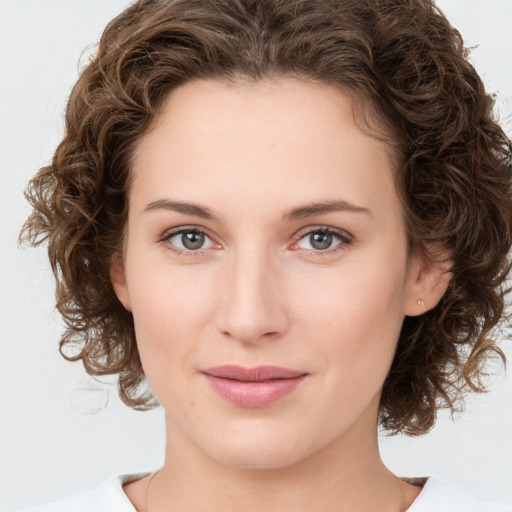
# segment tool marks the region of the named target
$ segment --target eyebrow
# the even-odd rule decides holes
[[[210,209],[204,206],[190,202],[176,201],[165,199],[161,199],[150,203],[146,206],[144,212],[147,212],[157,210],[169,210],[210,220],[216,220],[216,217]]]
[[[343,200],[329,200],[331,201],[316,202],[296,207],[283,215],[282,221],[292,221],[306,218],[324,213],[339,211],[359,212],[371,215],[371,211],[367,208],[352,204]],[[149,203],[144,210],[146,212],[157,210],[169,210],[184,214],[198,217],[215,222],[217,218],[213,212],[208,208],[199,204],[188,202],[165,199],[161,199],[156,201]]]
[[[352,204],[343,200],[333,200],[331,201],[326,201],[308,204],[294,208],[283,216],[282,221],[291,221],[301,219],[320,214],[338,211],[345,211],[371,214],[370,209]]]

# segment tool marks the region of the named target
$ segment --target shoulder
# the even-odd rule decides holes
[[[474,496],[464,491],[441,482],[433,478],[429,478],[426,482],[423,489],[416,500],[406,512],[512,512],[512,503],[507,503],[500,501],[485,499]]]
[[[147,474],[142,474],[122,475],[111,478],[95,488],[80,493],[51,503],[24,510],[21,512],[111,512],[115,510],[117,512],[136,512],[136,510],[123,490],[123,484],[136,480],[145,476]]]

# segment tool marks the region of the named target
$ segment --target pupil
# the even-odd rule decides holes
[[[182,234],[182,242],[185,248],[190,249],[198,249],[203,245],[204,241],[204,234],[197,232],[188,232]]]
[[[311,235],[310,239],[312,246],[316,249],[324,249],[328,248],[331,244],[332,240],[332,235],[325,233],[318,232]]]

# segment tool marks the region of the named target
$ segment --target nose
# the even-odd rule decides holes
[[[279,269],[279,263],[259,249],[238,254],[233,254],[231,260],[226,262],[225,279],[221,286],[221,300],[217,312],[218,328],[223,334],[245,344],[252,344],[268,339],[276,339],[286,331],[288,324],[288,318],[286,308],[286,295],[283,284],[283,276]]]

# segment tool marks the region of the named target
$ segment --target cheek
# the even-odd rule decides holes
[[[302,324],[306,338],[316,341],[316,349],[321,355],[326,368],[331,368],[330,376],[334,379],[340,379],[348,382],[348,376],[355,381],[368,382],[374,377],[373,388],[385,379],[393,358],[404,317],[403,310],[405,295],[404,276],[401,265],[397,265],[396,269],[371,267],[367,266],[359,268],[352,266],[341,269],[338,273],[323,280],[310,281],[308,293],[295,293],[295,298],[301,303],[297,307],[297,321]]]
[[[314,361],[320,391],[312,396],[308,406],[313,431],[325,433],[326,438],[334,438],[354,424],[367,411],[376,415],[379,395],[392,363],[403,319],[402,311],[403,289],[398,285],[401,275],[392,280],[386,274],[380,275],[366,271],[359,273],[353,270],[337,280],[323,283],[330,286],[331,294],[321,293],[320,282],[311,289],[311,293],[303,294],[301,308],[304,313],[301,334],[304,341],[313,345],[309,358]],[[327,416],[330,422],[324,422]],[[325,399],[319,400],[319,395]],[[377,420],[372,416],[372,422]]]
[[[170,330],[176,330],[176,334],[194,328],[201,317],[201,311],[210,304],[211,296],[208,283],[212,280],[207,269],[202,269],[197,265],[176,265],[169,261],[163,249],[158,248],[145,254],[137,254],[133,251],[131,260],[127,260],[127,275],[129,294],[136,325],[142,333],[151,332],[156,333],[161,332],[163,338],[168,335]],[[157,334],[156,339],[162,338]]]
[[[138,347],[144,372],[154,392],[161,402],[165,400],[165,394],[171,391],[174,385],[179,386],[180,379],[168,379],[169,375],[175,375],[179,372],[192,373],[195,369],[195,356],[199,348],[200,333],[208,321],[206,309],[211,309],[211,296],[202,280],[193,271],[191,266],[184,272],[171,271],[171,266],[156,266],[134,259],[127,268],[130,297]]]

